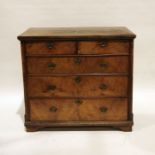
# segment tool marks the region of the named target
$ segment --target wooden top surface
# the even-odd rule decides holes
[[[57,39],[61,39],[82,38],[123,38],[121,39],[130,38],[135,38],[136,36],[135,34],[125,27],[65,27],[59,27],[55,28],[50,27],[52,28],[30,28],[20,35],[18,37],[19,40],[38,39],[51,39],[49,38]]]

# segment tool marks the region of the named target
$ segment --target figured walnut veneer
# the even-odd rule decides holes
[[[21,42],[22,61],[23,69],[25,104],[25,124],[27,131],[48,130],[63,130],[81,130],[85,129],[88,130],[119,129],[123,131],[131,131],[133,123],[132,104],[132,92],[133,70],[133,40],[137,36],[125,27],[92,27],[78,28],[74,28],[31,28],[17,37]]]

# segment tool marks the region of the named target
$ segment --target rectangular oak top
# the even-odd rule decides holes
[[[40,39],[89,39],[93,38],[100,39],[104,38],[106,39],[110,38],[131,39],[136,37],[136,35],[135,34],[125,27],[65,27],[41,28],[37,27],[39,28],[30,28],[20,35],[18,37],[19,40],[23,40]]]

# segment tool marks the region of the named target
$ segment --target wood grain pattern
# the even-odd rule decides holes
[[[114,54],[118,53],[116,54],[123,53],[129,53],[129,43],[128,41],[124,41],[114,40],[106,41],[102,40],[104,41],[83,41],[79,42],[79,46],[78,49],[79,49],[78,53],[81,54]]]
[[[83,130],[83,127],[92,130],[108,128],[117,129],[124,131],[132,131],[133,120],[132,105],[132,93],[133,71],[133,39],[137,36],[125,27],[86,27],[84,28],[31,28],[17,37],[21,42],[24,87],[25,107],[25,124],[27,131],[47,130],[50,128],[53,130],[58,128],[63,130],[75,128],[79,130]]]
[[[136,35],[128,29],[125,27],[62,27],[58,28],[58,27],[56,28],[31,28],[25,31],[25,32],[18,36],[18,39],[22,41],[27,40],[39,40],[58,39],[62,40],[69,39],[80,39],[78,40],[87,39],[126,39],[132,39],[136,37]]]
[[[30,100],[31,121],[51,121],[55,122],[64,121],[102,121],[100,120],[109,121],[122,121],[127,120],[127,99],[107,99],[87,100],[89,99],[82,100],[82,104],[78,104],[77,105],[76,100],[68,99],[50,99],[52,100],[46,99],[42,100],[36,99],[34,100]],[[50,111],[51,106],[52,107],[56,107],[58,111]],[[102,112],[100,109],[104,107],[108,109],[106,111]]]
[[[98,76],[65,76],[56,76],[54,77],[29,77],[28,80],[28,96],[31,97],[80,97],[78,96],[87,97],[101,97],[106,96],[113,97],[122,96],[126,97],[127,95],[128,85],[128,78],[125,76]],[[78,83],[75,81],[77,77],[79,78],[80,77],[81,81]],[[53,91],[50,87],[55,87]]]
[[[26,53],[29,54],[35,55],[36,54],[74,54],[76,49],[75,42],[71,41],[60,41],[62,42],[51,41],[47,42],[43,41],[41,42],[35,42],[31,43],[31,42],[26,44]]]
[[[128,56],[118,56],[116,57],[62,57],[64,58],[58,57],[54,58],[34,57],[29,57],[27,61],[28,73],[29,74],[51,74],[55,73],[57,74],[62,73],[60,74],[77,73],[128,73],[128,67],[129,63],[128,60]]]

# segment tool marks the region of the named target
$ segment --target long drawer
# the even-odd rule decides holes
[[[113,56],[111,57],[54,57],[50,58],[36,57],[29,57],[27,60],[28,73],[31,74],[45,74],[62,73],[60,74],[67,73],[92,73],[128,73],[128,69],[129,63],[128,56]]]
[[[127,108],[128,103],[127,99],[123,98],[121,98],[116,99],[98,99],[94,100],[88,99],[82,99],[84,100],[76,99],[35,99],[29,100],[30,110],[30,120],[33,121],[51,121],[55,122],[68,121],[119,121],[117,120],[122,121],[127,120],[128,114],[127,112],[128,108]]]
[[[128,77],[124,76],[99,76],[94,75],[90,76],[62,76],[42,77],[28,77],[27,81],[28,83],[27,88],[27,92],[29,97],[82,97],[102,97],[106,96],[111,97],[117,97],[121,96],[126,97],[128,92]]]

